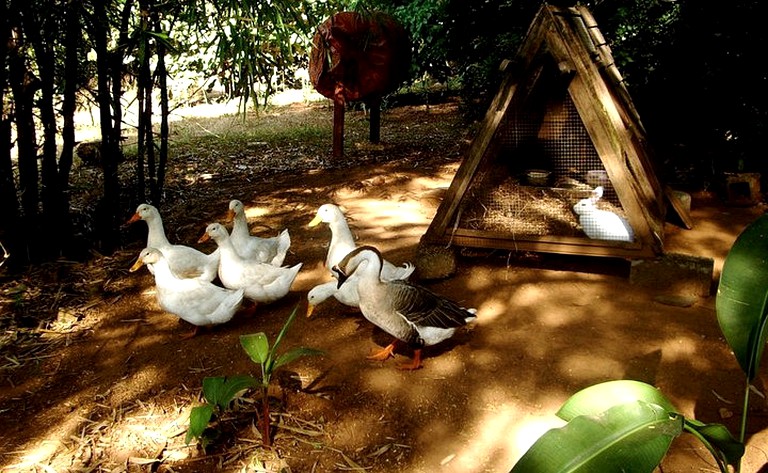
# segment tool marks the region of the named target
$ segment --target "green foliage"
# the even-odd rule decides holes
[[[246,104],[252,98],[267,98],[286,82],[290,83],[297,68],[306,67],[308,54],[314,30],[324,19],[341,6],[340,2],[331,1],[317,2],[309,0],[260,2],[233,0],[214,0],[209,2],[186,2],[182,8],[179,18],[183,20],[177,39],[189,47],[181,49],[195,53],[186,58],[185,62],[200,72],[216,71],[216,79],[230,97],[241,97]]]
[[[765,236],[768,232],[768,216],[763,215],[744,229],[734,243],[725,260],[719,283],[716,301],[717,318],[724,335],[746,377],[740,436],[741,441],[745,441],[749,398],[750,384],[757,374],[768,337],[768,240]]]
[[[261,429],[262,439],[268,447],[271,443],[269,423],[270,416],[269,401],[267,391],[274,372],[281,367],[301,357],[306,356],[321,355],[323,351],[302,347],[297,347],[279,355],[277,351],[297,313],[298,304],[289,316],[271,347],[265,333],[261,332],[255,334],[241,335],[240,340],[242,346],[251,359],[261,367],[261,378],[260,385],[262,393],[262,408]]]
[[[764,215],[745,228],[734,243],[725,260],[717,292],[716,307],[718,321],[721,329],[739,364],[749,380],[753,380],[757,373],[768,336],[768,312],[766,305],[768,292],[768,216]]]
[[[270,347],[267,335],[262,332],[240,336],[240,341],[243,348],[252,360],[261,366],[261,384],[264,388],[268,386],[275,371],[281,367],[301,357],[320,355],[324,353],[322,351],[310,348],[302,347],[295,347],[282,354],[278,355],[277,351],[288,329],[295,318],[297,313],[298,306],[296,306],[282,328],[275,340],[274,344]]]
[[[193,407],[190,416],[190,426],[186,435],[186,444],[197,438],[204,450],[216,436],[216,430],[207,428],[216,413],[220,414],[229,409],[231,403],[238,394],[258,384],[257,380],[249,376],[239,375],[231,377],[208,377],[203,380],[203,396],[206,401],[205,405]]]
[[[297,314],[298,304],[289,316],[271,347],[267,335],[262,332],[240,336],[241,345],[250,358],[261,367],[261,375],[258,379],[247,375],[240,375],[228,377],[208,377],[203,380],[203,393],[206,403],[193,408],[190,414],[190,426],[186,435],[186,443],[196,438],[204,450],[218,435],[218,430],[208,427],[217,414],[227,411],[237,395],[250,388],[257,387],[261,390],[262,417],[260,421],[263,441],[266,445],[270,445],[269,426],[269,402],[267,391],[274,373],[280,368],[302,357],[320,355],[322,351],[304,347],[296,347],[279,354],[278,349]]]
[[[736,465],[744,452],[743,444],[735,440],[724,426],[717,424],[708,424],[686,419],[674,409],[672,403],[655,388],[644,383],[630,380],[619,380],[591,386],[573,395],[557,412],[557,416],[568,422],[564,427],[546,432],[523,456],[510,471],[548,473],[606,471],[651,472],[660,464],[674,438],[686,430],[700,440],[712,454],[722,472],[727,472],[727,465]]]

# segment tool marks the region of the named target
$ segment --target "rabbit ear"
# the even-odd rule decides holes
[[[602,197],[603,193],[603,187],[601,186],[597,186],[592,192],[590,199],[592,202],[596,202]]]

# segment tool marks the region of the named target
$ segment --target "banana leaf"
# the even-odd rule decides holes
[[[768,215],[763,215],[744,229],[735,241],[726,258],[719,283],[716,300],[716,311],[720,327],[739,364],[751,383],[759,367],[768,334],[766,308],[766,296],[768,296]]]
[[[657,388],[642,382],[631,380],[616,380],[602,383],[585,388],[571,396],[555,415],[567,421],[581,415],[595,415],[601,413],[614,406],[638,400],[657,405],[671,413],[677,410],[672,404]]]
[[[203,392],[204,396],[209,403],[217,407],[221,411],[228,409],[229,405],[238,393],[257,385],[257,381],[253,377],[245,375],[237,375],[229,377],[208,377],[203,379]]]
[[[668,450],[672,440],[683,431],[683,417],[669,412],[659,405],[638,400],[616,405],[601,413],[593,415],[581,415],[573,418],[566,426],[546,432],[523,456],[514,466],[510,473],[579,473],[620,471],[630,473],[650,473],[657,467]]]

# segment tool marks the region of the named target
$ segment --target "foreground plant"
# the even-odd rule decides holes
[[[745,442],[749,396],[753,381],[757,373],[768,336],[768,238],[768,215],[763,215],[744,229],[734,243],[725,260],[719,283],[716,302],[716,309],[719,325],[726,339],[746,377],[740,434],[740,441]]]
[[[534,472],[538,473],[601,472],[652,472],[661,462],[674,438],[685,432],[694,435],[712,454],[721,472],[726,473],[728,465],[737,465],[744,452],[743,444],[734,439],[726,427],[719,424],[706,424],[680,415],[669,400],[654,387],[638,381],[619,380],[594,385],[576,393],[558,410],[557,416],[568,422],[564,427],[549,430],[532,446],[514,466],[510,473]]]
[[[270,415],[268,389],[276,370],[301,357],[306,356],[321,355],[322,351],[304,347],[293,348],[279,355],[277,351],[297,313],[298,306],[296,306],[279,333],[273,345],[270,347],[268,337],[262,332],[240,336],[240,341],[243,348],[252,360],[260,365],[262,375],[258,378],[246,375],[227,377],[208,377],[203,380],[203,395],[206,401],[204,405],[193,408],[190,415],[190,425],[185,439],[188,444],[193,439],[197,439],[204,450],[218,435],[218,431],[208,425],[229,408],[233,400],[240,394],[251,388],[259,388],[261,396],[261,414],[259,422],[262,439],[266,446],[271,446],[270,427]]]
[[[288,329],[296,316],[298,307],[296,306],[270,348],[268,336],[262,332],[241,336],[240,341],[242,346],[251,359],[261,367],[261,377],[257,384],[261,391],[261,403],[262,413],[260,421],[260,425],[263,442],[267,446],[271,446],[270,427],[270,414],[268,390],[273,375],[277,369],[301,357],[320,355],[324,353],[320,350],[303,347],[295,347],[279,355],[277,351]]]
[[[258,384],[257,380],[250,376],[241,375],[230,377],[208,377],[203,380],[203,396],[206,401],[205,405],[193,407],[190,416],[190,426],[186,435],[186,443],[189,444],[192,439],[197,439],[204,450],[214,440],[218,437],[218,431],[208,426],[214,418],[229,410],[231,404],[237,395]]]

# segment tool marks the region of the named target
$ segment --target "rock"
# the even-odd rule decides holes
[[[416,276],[420,279],[428,280],[433,279],[443,279],[452,276],[456,270],[456,256],[453,249],[440,245],[420,244],[418,249],[415,263],[416,269]]]

